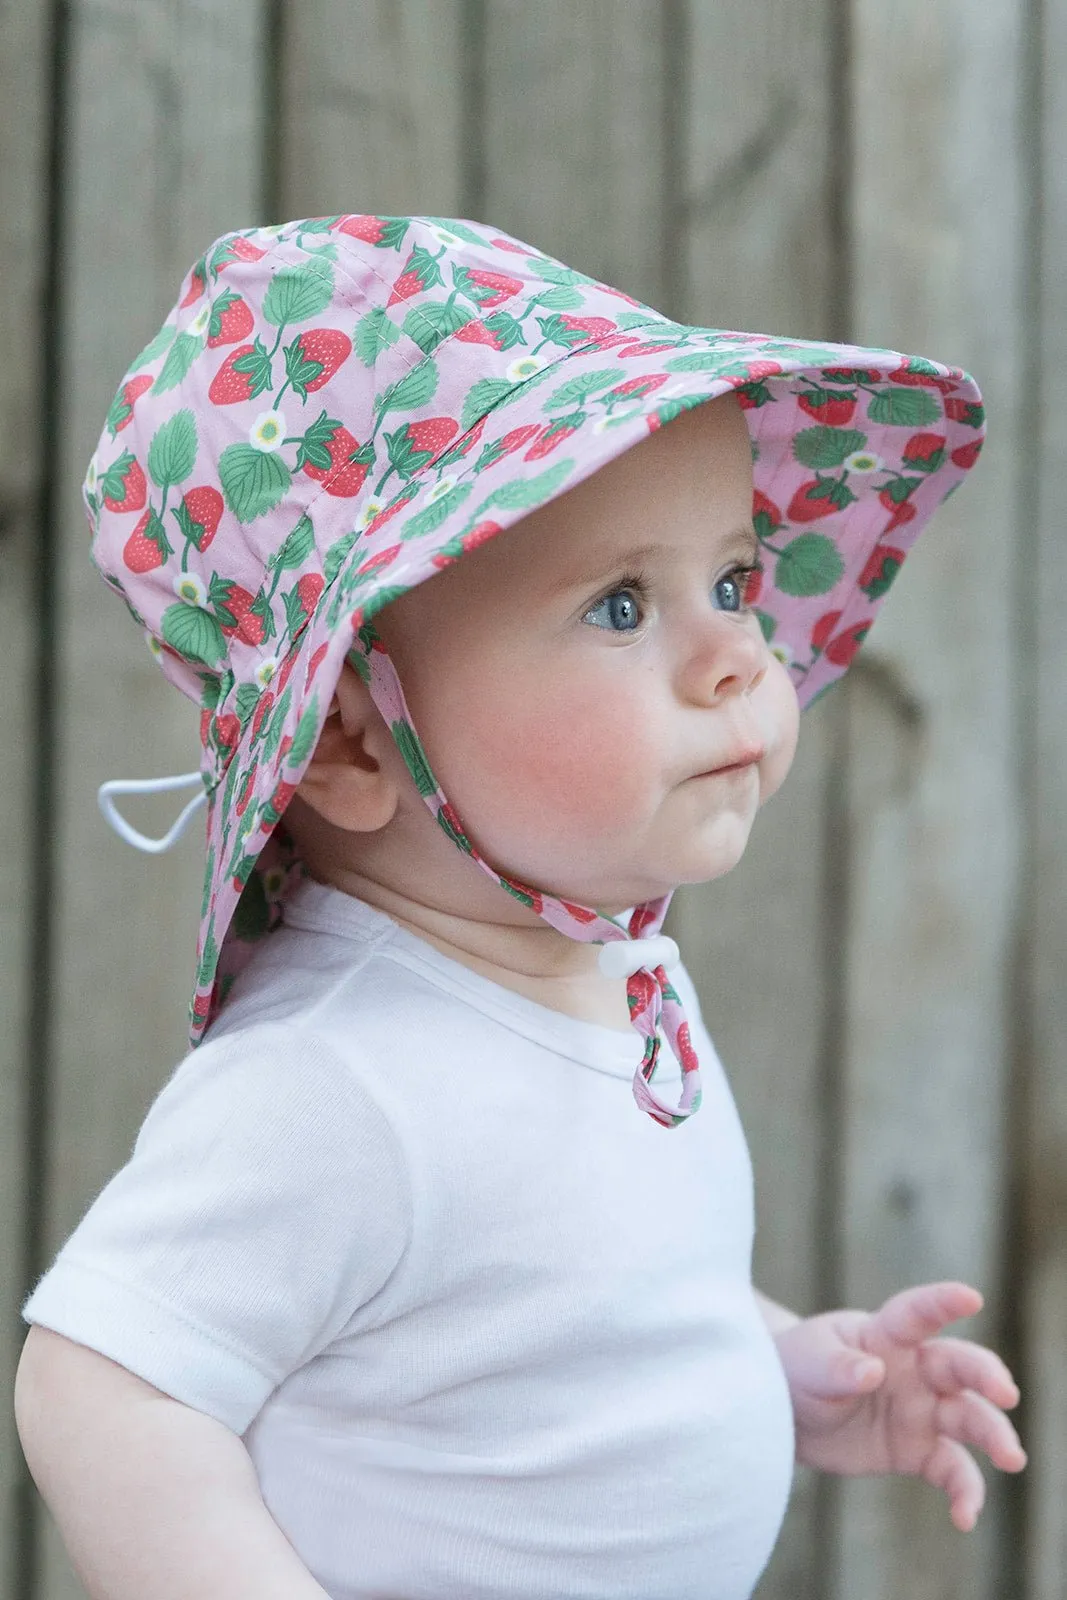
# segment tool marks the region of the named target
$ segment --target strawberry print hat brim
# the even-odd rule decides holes
[[[164,673],[201,707],[202,775],[208,801],[208,852],[190,1038],[197,1044],[254,941],[282,918],[286,894],[301,870],[280,820],[313,752],[346,656],[361,669],[428,804],[458,846],[474,854],[432,773],[371,620],[388,602],[580,481],[688,408],[733,391],[745,412],[754,456],[754,517],[765,572],[747,596],[805,707],[848,669],[917,533],[978,458],[985,426],[978,386],[963,370],[892,351],[682,325],[491,226],[459,219],[342,215],[225,235],[193,266],[162,329],[124,375],[84,484],[96,565],[132,611]],[[611,940],[657,935],[670,896],[620,921],[546,899],[480,866],[577,939]],[[687,1078],[685,1022],[661,967],[650,999],[647,967],[628,979],[635,1024],[661,1017]],[[690,1083],[688,1104],[671,1115],[653,1095],[644,1108],[671,1127],[700,1102]]]

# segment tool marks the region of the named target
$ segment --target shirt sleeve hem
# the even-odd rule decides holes
[[[101,1353],[176,1400],[214,1417],[239,1435],[244,1433],[278,1382],[212,1333],[194,1324],[172,1308],[66,1252],[38,1284],[20,1310],[23,1321],[37,1323]]]

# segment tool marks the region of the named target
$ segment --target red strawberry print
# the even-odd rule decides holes
[[[834,629],[842,613],[839,609],[825,614],[819,618],[813,628],[810,641],[813,649],[817,652],[822,652]]]
[[[983,439],[979,438],[965,445],[959,447],[951,453],[951,460],[956,466],[966,469],[971,468],[975,463],[983,446]]]
[[[379,552],[371,557],[358,568],[356,577],[365,577],[376,571],[382,570],[393,562],[403,547],[398,543]]]
[[[274,704],[274,696],[272,691],[268,689],[261,694],[256,706],[251,729],[251,740],[255,740],[261,735],[266,721]]]
[[[946,438],[942,435],[929,432],[920,432],[911,436],[903,448],[902,457],[904,465],[920,471],[933,472],[940,466],[944,456]]]
[[[334,226],[337,231],[372,244],[380,244],[386,232],[386,224],[384,220],[372,214],[350,214],[341,217]]]
[[[675,349],[676,345],[674,341],[666,342],[639,342],[617,351],[619,359],[638,357]],[[602,344],[599,348],[606,348]]]
[[[131,512],[141,510],[146,504],[147,485],[143,470],[131,452],[124,452],[101,479],[104,506],[112,512]]]
[[[382,510],[370,523],[365,530],[364,537],[368,538],[395,516],[412,500],[420,493],[418,485],[409,485],[399,499],[391,505]]]
[[[781,374],[783,370],[781,363],[768,359],[758,359],[747,363],[746,371],[741,380],[746,383],[753,383],[760,382],[768,377]]]
[[[254,761],[242,784],[238,798],[235,805],[235,811],[238,816],[242,816],[251,798],[256,776],[258,763]]]
[[[568,331],[584,333],[591,339],[605,337],[617,331],[617,324],[609,319],[594,316],[586,317],[578,317],[571,314],[562,314],[559,320]]]
[[[211,598],[222,632],[229,636],[236,635],[248,644],[258,645],[263,642],[265,627],[263,619],[252,610],[255,598],[249,591],[231,580],[213,580]]]
[[[144,512],[123,548],[123,562],[131,572],[142,574],[160,567],[172,552],[161,522],[151,506]]]
[[[180,309],[184,309],[197,300],[203,292],[206,284],[203,258],[191,269],[189,287],[184,297],[180,302]]]
[[[255,392],[256,376],[255,372],[235,370],[235,365],[242,358],[255,354],[255,344],[246,343],[231,351],[214,377],[208,391],[208,399],[217,406],[247,401]]]
[[[280,781],[276,787],[265,809],[260,825],[261,829],[269,833],[280,819],[297,789],[298,785],[288,781]]]
[[[777,505],[757,489],[753,495],[753,522],[757,533],[762,539],[773,535],[782,525],[781,514]]]
[[[230,241],[229,246],[232,258],[250,263],[262,259],[266,252],[253,244],[249,239],[241,237],[235,237]],[[230,262],[225,262],[220,264],[219,270]]]
[[[618,399],[641,396],[654,392],[668,381],[668,374],[656,374],[627,380],[611,389],[601,398],[606,402],[610,403]]]
[[[254,317],[246,302],[233,291],[227,291],[213,302],[211,309],[208,336],[206,342],[208,348],[232,344],[247,337],[254,327]]]
[[[543,458],[556,449],[578,429],[584,419],[584,415],[578,414],[578,420],[573,420],[573,413],[571,417],[564,417],[546,425],[540,438],[525,452],[523,459],[529,461]]]
[[[114,437],[133,421],[134,407],[137,399],[153,386],[153,377],[147,374],[141,374],[125,383],[114,401],[108,415],[107,424]]]
[[[476,318],[472,319],[457,330],[453,337],[459,341],[486,345],[496,349],[503,349],[503,334],[489,329],[485,323]]]
[[[475,548],[501,531],[501,524],[491,520],[484,520],[465,534],[454,538],[430,559],[436,567],[442,568],[454,562],[462,553],[466,553]]]
[[[233,712],[214,717],[214,741],[220,752],[233,748],[240,739],[241,727],[239,719]]]
[[[347,428],[340,424],[321,443],[330,455],[330,466],[323,467],[306,460],[303,465],[304,472],[315,480],[322,481],[326,494],[339,497],[352,497],[360,492],[370,469],[370,462],[349,459],[361,450],[359,443]]]
[[[387,304],[388,308],[429,288],[443,282],[437,262],[446,252],[445,245],[435,255],[420,246],[416,245],[407,259],[404,269],[396,280]]]
[[[943,394],[949,394],[958,386],[953,380],[934,374],[914,371],[907,367],[899,367],[887,375],[887,381],[897,384],[937,388]]]
[[[274,683],[275,690],[278,698],[282,696],[297,660],[298,650],[291,649],[283,660]]]
[[[801,485],[794,494],[787,509],[787,519],[792,522],[805,522],[817,520],[831,515],[841,509],[829,496],[829,491],[834,485],[835,480],[813,479]]]
[[[629,922],[628,931],[632,938],[639,938],[643,936],[645,929],[649,927],[654,920],[654,913],[646,906],[637,906],[632,914]]]
[[[872,603],[881,598],[890,586],[905,558],[902,550],[888,546],[879,545],[872,552],[858,580],[858,585]]]
[[[826,658],[836,665],[846,668],[850,665],[861,646],[870,628],[872,619],[866,619],[831,639],[825,649]]]
[[[313,655],[309,663],[305,689],[310,689],[311,683],[329,648],[328,642],[320,645]]]
[[[483,471],[533,439],[541,430],[541,424],[531,423],[513,429],[501,439],[486,446],[477,464],[478,468]]]
[[[893,514],[882,532],[886,533],[913,520],[917,514],[915,506],[907,499],[903,500],[898,503],[893,500],[890,488],[886,487],[879,491],[878,500]]]
[[[465,279],[474,286],[489,291],[484,294],[476,294],[469,296],[478,302],[482,309],[491,309],[520,292],[524,286],[522,280],[499,273],[477,269],[467,269],[464,274]]]
[[[689,1026],[688,1022],[681,1022],[677,1028],[676,1050],[684,1073],[688,1073],[698,1068],[699,1063],[694,1049],[691,1043]]]
[[[597,920],[597,913],[584,907],[572,903],[565,900],[560,901],[566,911],[579,922],[587,924]]]
[[[299,392],[312,393],[327,383],[352,351],[351,339],[339,329],[313,328],[300,334],[287,354],[287,370],[300,369],[302,363],[313,369],[308,376],[292,377],[293,386]],[[295,349],[298,354],[289,355]]]
[[[944,401],[945,414],[950,419],[977,428],[981,426],[984,420],[984,406],[956,397],[950,397]]]
[[[323,575],[316,573],[311,573],[305,575],[298,580],[297,589],[301,605],[306,616],[311,616],[325,587],[325,581]]]
[[[819,422],[828,426],[840,426],[848,423],[852,418],[856,410],[857,402],[854,395],[836,395],[822,389],[813,389],[799,393],[798,400],[800,408]]]
[[[514,241],[502,237],[498,237],[489,241],[493,246],[519,254],[528,255],[530,254],[529,248]]]
[[[753,606],[758,600],[762,592],[764,574],[760,568],[754,567],[748,573],[744,580],[743,587],[743,603],[747,606]]]
[[[216,533],[224,507],[222,495],[212,485],[193,487],[183,495],[183,505],[189,519],[185,529],[187,538],[201,553],[209,546]]]

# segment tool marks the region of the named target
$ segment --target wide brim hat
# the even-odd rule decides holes
[[[682,324],[495,228],[465,219],[355,215],[302,220],[223,236],[193,266],[161,330],[124,375],[84,483],[96,564],[141,625],[164,674],[201,707],[201,774],[207,796],[207,856],[189,1039],[196,1045],[256,940],[283,917],[285,897],[301,870],[280,819],[313,754],[345,657],[367,654],[375,614],[393,599],[569,489],[689,408],[734,392],[749,426],[763,579],[748,592],[766,639],[789,671],[804,708],[848,670],[916,536],[978,458],[984,427],[980,391],[964,370],[900,352]]]

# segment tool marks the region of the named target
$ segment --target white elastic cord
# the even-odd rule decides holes
[[[147,853],[167,852],[178,838],[195,810],[208,800],[201,774],[197,772],[154,779],[132,780],[109,780],[98,788],[98,800],[102,813],[115,832],[128,843]],[[118,811],[110,796],[166,792],[188,788],[195,785],[200,791],[183,809],[166,835],[161,838],[150,838],[135,830]]]
[[[673,939],[663,934],[652,938],[611,941],[602,946],[598,955],[598,965],[606,977],[628,977],[643,967],[651,969],[661,965],[668,971],[680,962],[679,947]]]

